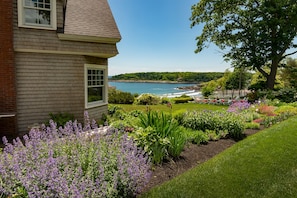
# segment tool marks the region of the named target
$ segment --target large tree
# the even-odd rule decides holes
[[[232,65],[236,67],[249,67],[260,72],[266,79],[266,85],[269,90],[274,88],[276,74],[281,61],[288,56],[297,53],[296,49],[297,45],[294,43],[294,39],[297,35],[297,0],[201,0],[192,7],[191,27],[202,24],[204,26],[201,34],[196,38],[197,42],[197,48],[195,52],[198,53],[208,46],[208,42],[212,42],[222,49],[227,51],[224,55],[224,59],[232,61]],[[269,72],[265,71],[263,67],[269,65]]]
[[[284,81],[284,86],[287,87],[292,87],[296,89],[297,91],[297,59],[295,59],[289,58],[285,60],[284,66],[281,70],[280,75],[281,76],[283,81]]]

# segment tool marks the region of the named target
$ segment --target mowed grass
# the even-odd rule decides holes
[[[151,110],[169,112],[175,113],[180,112],[184,112],[188,110],[195,110],[199,111],[204,110],[227,110],[228,106],[216,105],[205,104],[189,103],[186,103],[182,104],[172,104],[172,109],[167,106],[166,104],[150,105],[149,106],[143,105],[138,105],[118,104],[108,104],[111,105],[115,105],[121,107],[124,111],[129,112],[133,110],[136,110],[145,111],[149,108]]]
[[[295,116],[279,124],[273,126],[243,140],[206,162],[192,169],[168,182],[155,188],[140,197],[147,197],[164,198],[168,197],[173,198],[201,198],[205,197],[214,198],[229,198],[238,197],[243,198],[247,197],[249,198],[253,197],[257,198],[262,197],[272,198],[297,197],[297,117]]]

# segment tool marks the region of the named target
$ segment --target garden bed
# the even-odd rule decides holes
[[[197,144],[189,144],[181,154],[181,155],[178,159],[169,161],[160,165],[153,166],[153,173],[150,182],[146,186],[146,188],[141,192],[145,192],[152,188],[152,187],[157,186],[167,181],[204,162],[218,154],[231,146],[237,142],[232,139],[221,139],[217,141],[211,141],[207,143],[209,144],[201,145],[197,146]],[[263,129],[264,128],[261,124],[261,128],[256,130],[254,129],[246,129],[244,133],[247,136],[254,134]]]

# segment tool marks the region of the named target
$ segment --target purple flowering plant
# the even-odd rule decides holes
[[[97,128],[96,122],[90,122],[86,112],[84,127],[76,121],[70,121],[63,127],[57,128],[57,124],[50,120],[50,126],[43,125],[41,130],[33,129],[21,139],[16,137],[11,144],[3,137],[4,148],[0,155],[0,197],[67,197],[132,197],[139,193],[149,180],[151,175],[149,159],[145,153],[136,146],[132,140],[128,138],[126,134],[107,126]]]
[[[238,113],[249,108],[252,105],[247,101],[235,101],[237,102],[233,102],[228,108],[227,111],[229,112]]]

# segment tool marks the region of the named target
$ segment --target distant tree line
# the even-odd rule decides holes
[[[161,81],[183,82],[196,83],[206,82],[218,79],[224,76],[224,72],[141,72],[139,73],[129,73],[117,75],[110,77],[110,80],[131,80],[140,81],[144,80]]]
[[[227,94],[228,90],[231,90],[232,99],[235,90],[239,90],[239,96],[241,96],[241,90],[249,90],[250,92],[246,95],[249,101],[252,102],[259,99],[264,98],[274,100],[272,99],[277,99],[283,102],[292,102],[297,101],[297,60],[290,57],[281,62],[282,66],[278,70],[276,77],[274,88],[273,90],[267,89],[265,76],[260,72],[252,72],[246,68],[234,68],[233,72],[226,70],[224,74],[221,78],[207,82],[201,84],[201,92],[204,97],[208,97],[214,94],[214,92],[219,92],[223,97]],[[267,67],[263,67],[264,70],[269,70],[269,66],[265,66]]]

